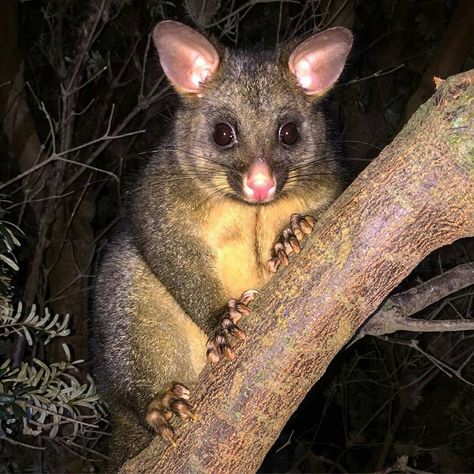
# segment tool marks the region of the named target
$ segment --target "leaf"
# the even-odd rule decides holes
[[[46,331],[52,328],[57,322],[59,318],[59,316],[60,315],[56,314],[55,315],[49,324],[44,328]]]
[[[69,362],[71,359],[71,354],[68,346],[66,346],[68,345],[64,343],[63,342],[62,347],[65,353],[66,357],[66,358]]]
[[[19,268],[15,261],[8,257],[2,254],[0,254],[0,260],[4,261],[5,263],[15,271],[18,271],[19,269]]]
[[[23,331],[24,335],[27,340],[28,345],[31,346],[33,345],[33,341],[30,333],[27,327],[25,326],[23,326]]]
[[[32,304],[30,311],[28,315],[24,321],[25,324],[29,323],[33,321],[36,315],[36,305],[34,304]]]

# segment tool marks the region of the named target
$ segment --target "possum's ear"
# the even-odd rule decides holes
[[[191,28],[181,23],[173,21],[162,21],[155,26],[153,33],[153,39],[159,55],[161,65],[168,78],[179,92],[190,93],[199,93],[204,82],[210,79],[216,71],[219,64],[219,56],[213,45],[203,36]]]
[[[314,35],[309,38],[299,45],[291,54],[289,58],[288,65],[290,71],[296,78],[298,83],[308,95],[322,94],[328,90],[338,79],[344,67],[348,55],[352,46],[353,40],[352,33],[348,30],[342,27],[335,27]]]

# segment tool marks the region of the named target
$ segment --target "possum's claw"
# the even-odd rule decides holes
[[[272,257],[268,262],[267,266],[269,271],[275,273],[281,265],[289,265],[289,256],[292,254],[298,254],[301,250],[300,242],[304,239],[305,236],[309,235],[312,231],[316,222],[312,216],[302,216],[298,214],[292,214],[290,221],[290,227],[284,229],[279,240],[275,245],[272,253]]]
[[[259,291],[255,290],[248,290],[243,293],[239,299],[239,301],[243,304],[247,305],[251,302],[260,294]]]
[[[247,304],[253,301],[258,293],[256,290],[248,290],[242,294],[239,299],[232,299],[227,303],[227,307],[219,319],[219,324],[213,336],[207,341],[207,359],[209,363],[217,363],[223,356],[230,360],[234,360],[236,356],[235,352],[229,340],[231,336],[244,340],[246,336],[244,331],[236,324],[243,316],[248,316],[251,311]]]
[[[155,431],[159,435],[171,446],[176,447],[176,443],[174,437],[174,431],[169,422],[174,414],[184,419],[191,419],[195,422],[199,418],[192,412],[192,408],[188,401],[190,394],[189,389],[182,384],[173,381],[172,386],[163,394],[154,398],[148,405],[147,410],[146,421]]]

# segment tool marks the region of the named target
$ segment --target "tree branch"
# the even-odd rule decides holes
[[[367,335],[378,336],[392,333],[396,331],[435,332],[474,330],[474,320],[436,320],[438,321],[416,319],[408,317],[455,292],[474,284],[474,263],[468,263],[459,266],[409,290],[390,297],[383,305],[367,322],[360,330],[352,344]]]
[[[399,135],[366,169],[318,222],[303,251],[265,287],[252,315],[246,320],[247,341],[236,344],[237,360],[233,363],[223,361],[214,367],[206,367],[200,376],[191,400],[200,419],[199,424],[180,423],[176,430],[177,448],[166,447],[157,438],[140,455],[126,463],[121,472],[235,472],[244,473],[255,472],[286,422],[312,386],[324,373],[330,362],[386,297],[413,269],[423,258],[437,248],[474,233],[474,194],[473,163],[469,155],[474,147],[470,101],[474,98],[474,71],[446,80],[431,100],[418,111]]]

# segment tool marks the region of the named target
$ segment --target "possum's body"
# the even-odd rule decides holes
[[[344,187],[335,145],[329,140],[326,119],[317,95],[325,92],[339,76],[352,42],[350,33],[340,27],[309,38],[290,54],[286,51],[251,53],[224,51],[220,55],[206,39],[189,28],[174,22],[162,22],[155,31],[155,40],[164,70],[182,96],[182,105],[171,128],[168,141],[157,149],[131,193],[132,197],[127,216],[109,244],[99,270],[95,292],[92,348],[99,387],[110,406],[114,428],[110,452],[115,467],[144,447],[152,435],[144,420],[148,408],[147,420],[159,434],[172,440],[172,432],[168,423],[171,411],[162,398],[150,405],[150,401],[175,381],[192,385],[206,362],[206,341],[214,334],[220,320],[219,339],[211,338],[208,348],[214,359],[227,353],[229,323],[234,323],[231,317],[220,319],[230,298],[238,298],[246,290],[262,288],[278,266],[267,266],[272,255],[277,264],[286,262],[285,252],[291,252],[288,238],[297,239],[288,228],[291,215],[310,215],[316,218],[331,204]]]
[[[138,252],[132,238],[124,230],[115,235],[106,252],[97,279],[96,294],[101,296],[96,298],[93,347],[96,364],[95,370],[101,393],[108,402],[115,428],[109,451],[116,466],[145,447],[153,434],[144,422],[144,415],[147,405],[153,397],[173,381],[178,380],[185,384],[194,382],[205,363],[205,347],[207,336],[186,314],[152,272]]]
[[[194,280],[192,286],[199,294],[195,299],[196,311],[208,315],[203,329],[193,322],[164,284],[160,281],[140,254],[129,230],[120,230],[111,241],[105,254],[97,279],[96,292],[100,297],[96,298],[94,331],[95,335],[94,349],[99,386],[109,404],[116,427],[111,448],[113,453],[123,453],[123,459],[139,452],[151,440],[151,434],[142,419],[150,400],[172,382],[178,381],[191,386],[206,363],[206,342],[226,301],[232,296],[239,296],[244,290],[261,288],[271,277],[266,265],[277,237],[288,224],[288,216],[296,213],[318,215],[323,209],[295,199],[287,199],[260,208],[224,201],[214,204],[212,208],[196,215],[193,228],[172,232],[176,248],[185,240],[194,242],[195,252],[174,268],[173,275],[181,272]],[[200,280],[215,281],[210,294],[206,294],[206,285],[197,289]],[[203,311],[213,299],[217,303]],[[336,196],[328,197],[327,204]],[[196,241],[199,232],[202,239]],[[200,306],[199,299],[206,300]],[[202,268],[204,259],[207,266]]]

